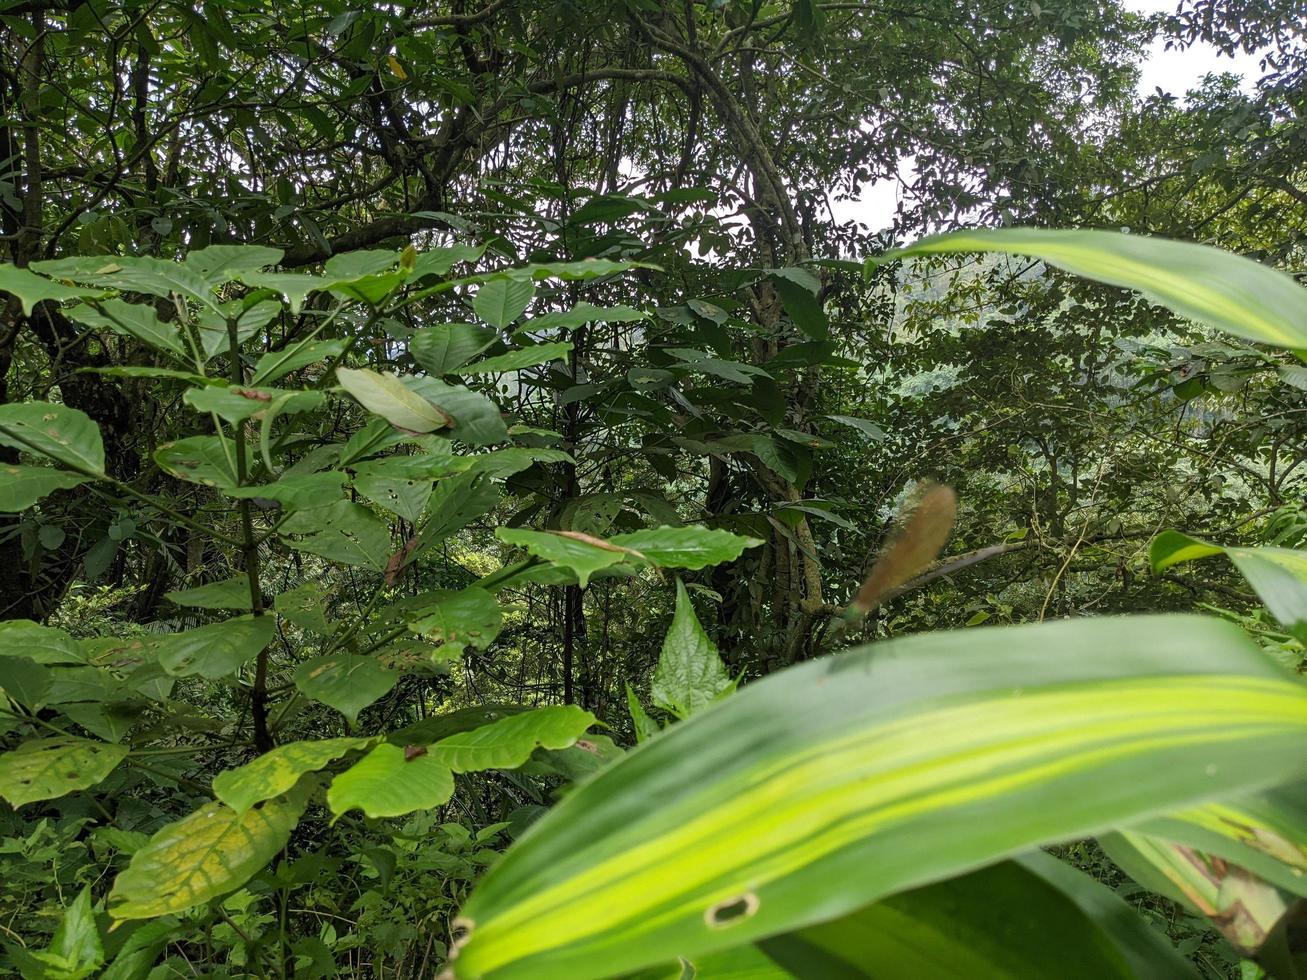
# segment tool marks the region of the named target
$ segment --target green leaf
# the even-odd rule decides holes
[[[336,368],[336,376],[342,387],[371,412],[384,418],[395,427],[409,432],[426,433],[449,426],[453,421],[448,414],[408,387],[397,376],[360,369]]]
[[[63,630],[38,624],[29,620],[9,620],[0,622],[0,657],[25,657],[42,664],[86,664],[86,658],[75,640]]]
[[[1193,967],[1132,909],[1105,886],[1047,854],[1035,852],[957,878],[905,892],[844,917],[762,942],[761,949],[793,977],[837,976],[844,978],[901,977],[916,980],[954,980],[958,978],[1059,978],[1063,980],[1167,980],[1197,977]]]
[[[315,341],[309,340],[292,345],[284,350],[270,352],[264,355],[256,362],[251,384],[256,385],[268,384],[284,376],[309,365],[325,360],[339,357],[346,348],[346,342],[342,340]]]
[[[212,780],[214,795],[238,814],[243,814],[256,804],[290,791],[305,773],[317,771],[351,751],[369,745],[370,738],[331,738],[312,741],[291,742],[277,747],[242,766],[222,772]]]
[[[329,507],[301,511],[299,515],[307,523],[317,525],[321,529],[291,544],[295,549],[349,565],[366,567],[379,571],[385,569],[391,550],[391,528],[369,509],[359,504],[342,500]],[[293,525],[285,525],[282,532],[288,532]]]
[[[341,494],[347,475],[337,470],[296,476],[283,476],[272,484],[225,489],[225,493],[231,497],[270,500],[290,509],[297,510],[327,507],[341,501]]]
[[[546,313],[531,319],[517,331],[516,335],[552,328],[572,329],[594,322],[633,322],[648,319],[648,314],[627,306],[601,307],[582,301],[569,310]]]
[[[500,500],[500,489],[484,474],[469,472],[439,482],[428,502],[426,522],[419,537],[419,544],[413,554],[418,555],[441,543],[453,533],[493,510]]]
[[[523,765],[538,748],[561,749],[572,745],[597,721],[591,713],[573,705],[555,705],[515,714],[474,729],[445,737],[431,747],[429,751],[455,772],[461,773],[497,769],[512,769]]]
[[[1245,578],[1272,614],[1299,640],[1307,643],[1307,551],[1270,547],[1222,547],[1169,530],[1157,535],[1150,547],[1150,558],[1154,572],[1159,573],[1172,566],[1183,562],[1220,554],[1226,555]]]
[[[555,342],[539,344],[481,360],[462,368],[460,373],[466,375],[475,375],[508,372],[536,366],[564,358],[573,346],[571,342]]]
[[[385,475],[386,470],[374,465],[370,469],[369,464],[360,464],[356,469],[356,475],[353,481],[355,489],[362,495],[380,507],[403,518],[413,524],[417,523],[432,493],[434,480],[429,477],[402,478]]]
[[[37,275],[26,269],[7,264],[0,264],[0,292],[7,292],[19,298],[24,316],[31,316],[35,305],[46,300],[60,301],[98,296],[101,291],[65,285]]]
[[[60,957],[61,972],[48,974],[52,980],[57,976],[61,980],[91,976],[104,963],[105,955],[93,908],[90,885],[84,887],[72,904],[66,908],[60,923],[53,935],[46,954]]]
[[[177,478],[202,485],[219,488],[225,491],[235,488],[238,482],[234,467],[233,447],[226,439],[216,435],[190,437],[161,444],[154,454],[154,460],[164,471]]]
[[[370,818],[395,816],[443,805],[453,795],[453,772],[479,771],[490,768],[515,768],[523,764],[537,748],[560,749],[572,745],[596,719],[588,712],[573,706],[554,706],[509,715],[483,726],[447,736],[430,746],[382,744],[333,780],[327,796],[329,806],[337,816],[358,807]]]
[[[163,351],[184,359],[187,353],[176,324],[162,322],[153,307],[142,303],[129,303],[117,298],[103,301],[94,305],[81,304],[68,310],[68,316],[93,328],[104,329],[137,339],[153,349]]]
[[[337,652],[313,658],[299,665],[294,674],[295,685],[305,696],[334,708],[354,724],[360,712],[389,692],[399,680],[399,674],[383,666],[375,657]]]
[[[86,789],[100,783],[121,763],[128,753],[127,747],[73,737],[56,737],[30,740],[0,755],[0,796],[16,807],[29,802],[58,798],[70,792]]]
[[[303,803],[272,801],[241,814],[219,802],[209,803],[180,820],[162,827],[132,858],[128,867],[118,875],[108,898],[108,912],[115,919],[142,919],[184,911],[234,890],[250,879],[284,848],[303,810]]]
[[[451,798],[454,788],[453,773],[444,762],[426,750],[417,750],[388,743],[377,746],[349,769],[334,778],[327,794],[328,805],[337,816],[356,808],[361,809],[370,818],[397,816],[442,805]]]
[[[43,455],[83,474],[103,477],[105,461],[103,444],[98,427],[84,412],[63,405],[43,402],[0,404],[0,444]]]
[[[4,659],[3,671],[0,675],[0,688],[6,695],[32,711],[37,711],[49,704],[55,689],[53,669],[25,657],[9,656]],[[4,722],[7,727],[11,721],[10,713],[6,707]],[[5,704],[0,701],[0,708]]]
[[[1288,275],[1229,252],[1194,243],[1105,231],[1014,228],[966,231],[930,237],[906,248],[892,251],[868,264],[922,255],[974,251],[993,251],[1034,257],[1087,278],[1138,291],[1177,314],[1247,339],[1294,349],[1307,348],[1307,293]]]
[[[326,619],[328,595],[317,582],[307,582],[275,597],[274,604],[277,613],[300,628],[324,635],[331,635],[332,629]]]
[[[631,686],[628,682],[625,687],[628,710],[633,726],[637,742],[643,742],[659,732],[661,726],[647,714]]]
[[[166,298],[176,294],[212,309],[218,309],[212,284],[193,268],[177,262],[142,256],[92,257],[57,259],[32,263],[31,268],[45,275],[87,283],[102,287]]]
[[[251,271],[242,271],[237,278],[242,282],[255,288],[267,289],[284,296],[293,314],[300,315],[305,298],[313,292],[325,289],[330,285],[330,281],[321,277],[303,274]]]
[[[776,277],[773,280],[774,286],[781,299],[784,310],[796,327],[812,340],[826,340],[830,332],[829,323],[821,302],[813,291],[788,278]]]
[[[459,977],[604,976],[655,964],[670,950],[696,956],[844,915],[880,899],[1052,842],[1076,838],[1211,798],[1292,778],[1302,772],[1301,747],[1307,734],[1307,688],[1281,671],[1236,627],[1196,616],[1103,618],[925,635],[881,643],[780,671],[665,731],[567,795],[482,880],[462,910],[472,934],[452,965]]]
[[[434,377],[405,379],[408,386],[451,418],[450,437],[473,446],[482,446],[504,442],[507,438],[507,429],[498,407],[488,398],[463,386],[447,384]]]
[[[259,301],[248,307],[240,300],[232,300],[213,309],[201,309],[196,325],[205,359],[230,350],[229,318],[236,321],[238,343],[242,343],[255,335],[283,312],[281,304],[272,300]]]
[[[250,611],[252,607],[249,578],[243,573],[235,577],[185,590],[164,593],[164,598],[176,605],[204,609]]]
[[[253,616],[235,618],[198,628],[151,638],[147,642],[165,672],[172,676],[199,676],[211,679],[219,679],[236,673],[242,665],[257,656],[275,637],[275,616]]]
[[[192,388],[185,392],[182,400],[198,411],[215,414],[226,421],[236,423],[252,418],[262,418],[267,411],[275,405],[278,414],[292,414],[315,410],[325,402],[325,395],[318,391],[287,391],[279,389],[259,389],[241,386],[220,387],[207,386],[202,388]]]
[[[409,614],[409,628],[416,634],[438,640],[442,643],[484,649],[494,640],[502,627],[502,610],[493,595],[480,587],[472,586],[461,590],[441,590],[425,596],[425,601]]]
[[[672,568],[698,569],[735,560],[747,549],[759,546],[764,542],[755,538],[736,535],[726,531],[695,526],[670,527],[663,526],[613,536],[608,539],[610,544],[636,551],[655,565]]]
[[[575,573],[581,586],[586,586],[591,575],[602,569],[635,556],[631,550],[579,532],[561,531],[539,531],[501,527],[495,530],[496,537],[508,544],[524,547],[529,554],[570,570]]]
[[[422,329],[413,334],[409,341],[410,352],[415,361],[430,374],[437,377],[452,373],[498,340],[498,333],[495,329],[468,323],[446,323]]]
[[[28,509],[41,499],[57,490],[75,487],[87,481],[89,477],[41,466],[10,464],[0,464],[0,512],[15,513]]]
[[[885,431],[878,425],[866,419],[840,415],[830,415],[826,417],[841,424],[854,428],[873,441],[884,441],[887,437]]]
[[[231,245],[219,244],[189,252],[184,259],[184,264],[212,282],[221,283],[237,278],[239,273],[256,271],[279,263],[285,255],[281,249],[255,245]]]
[[[662,647],[652,683],[652,694],[654,703],[683,719],[710,704],[733,686],[716,648],[701,626],[684,585],[678,578],[675,613]]]
[[[523,313],[535,294],[534,284],[529,280],[501,278],[488,281],[480,287],[473,300],[473,309],[476,315],[494,327],[501,329],[508,327]]]

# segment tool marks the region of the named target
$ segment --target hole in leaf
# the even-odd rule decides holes
[[[705,913],[705,920],[710,927],[724,928],[751,917],[757,912],[759,905],[759,898],[752,892],[724,900],[711,906]]]

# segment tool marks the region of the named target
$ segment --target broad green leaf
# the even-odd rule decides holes
[[[58,798],[70,792],[89,788],[103,781],[128,755],[128,747],[72,737],[52,737],[32,740],[22,743],[15,749],[0,754],[0,796],[16,807],[29,802]]]
[[[249,578],[243,573],[238,576],[189,589],[164,593],[164,598],[176,605],[195,608],[246,611],[250,611],[252,607]]]
[[[219,435],[195,436],[161,444],[154,454],[155,461],[164,471],[177,478],[202,485],[228,490],[237,486],[233,445]]]
[[[409,628],[416,634],[437,640],[441,643],[485,649],[498,634],[502,625],[502,610],[493,595],[476,585],[460,590],[441,590],[430,594],[409,613]]]
[[[300,315],[305,298],[313,292],[325,289],[330,285],[330,281],[321,277],[303,274],[253,271],[242,271],[238,278],[241,282],[256,288],[268,289],[284,297],[293,314]]]
[[[63,405],[44,402],[28,402],[0,405],[0,444],[43,455],[80,473],[103,476],[105,461],[103,444],[98,427],[84,412]]]
[[[281,304],[272,300],[263,300],[246,307],[242,300],[233,300],[219,305],[213,309],[201,309],[196,325],[205,359],[230,351],[230,335],[228,319],[235,320],[238,343],[243,343],[257,334],[282,312]]]
[[[315,341],[311,340],[295,344],[283,350],[270,352],[264,355],[256,362],[251,383],[255,385],[269,384],[288,374],[314,363],[338,357],[346,350],[346,342],[342,340]]]
[[[716,648],[701,626],[684,584],[678,579],[675,612],[662,647],[652,683],[652,695],[655,703],[681,718],[685,718],[708,705],[733,686]]]
[[[337,815],[357,807],[370,817],[396,816],[441,805],[453,795],[453,772],[470,772],[493,768],[516,768],[524,763],[537,748],[560,749],[572,745],[596,719],[588,712],[573,706],[554,706],[512,714],[479,727],[446,736],[434,744],[401,746],[389,742],[379,745],[348,770],[335,777],[328,792],[328,804]]]
[[[383,666],[376,657],[337,652],[313,658],[299,665],[294,674],[295,685],[305,696],[336,709],[352,723],[356,723],[359,713],[389,692],[399,680],[400,674]]]
[[[301,802],[272,801],[241,814],[219,802],[209,803],[187,816],[162,828],[133,856],[128,867],[118,875],[108,898],[108,913],[116,919],[140,919],[181,912],[237,889],[267,864],[284,847],[304,808]]]
[[[275,596],[274,605],[278,614],[301,628],[327,636],[333,631],[326,618],[328,594],[317,582],[306,582],[295,588]]]
[[[167,298],[175,294],[197,302],[211,309],[217,308],[212,284],[195,269],[181,263],[144,256],[101,256],[58,259],[32,263],[32,268],[44,275],[86,283],[101,287]]]
[[[371,412],[384,418],[395,427],[409,432],[426,433],[449,426],[453,421],[448,414],[412,390],[398,377],[362,369],[336,368],[336,376],[342,387]]]
[[[184,359],[187,352],[176,324],[161,321],[153,307],[143,303],[129,303],[117,298],[103,301],[94,305],[80,304],[67,312],[70,317],[93,328],[105,329],[137,339],[156,350],[164,351]]]
[[[1194,243],[1105,231],[1012,228],[966,231],[928,237],[907,248],[892,251],[868,264],[921,255],[978,251],[992,251],[1034,257],[1078,275],[1141,292],[1154,301],[1187,318],[1250,340],[1296,349],[1307,348],[1307,293],[1288,275],[1229,252]]]
[[[430,275],[445,276],[456,263],[474,261],[484,254],[486,246],[475,246],[464,244],[455,245],[430,248],[424,250],[417,255],[412,272],[412,279],[416,281]]]
[[[331,738],[312,741],[291,742],[277,747],[242,766],[222,772],[213,779],[214,796],[241,815],[256,804],[287,793],[305,773],[317,771],[351,751],[366,746],[371,740],[366,738]]]
[[[695,569],[735,560],[747,549],[762,545],[762,540],[736,535],[726,531],[695,526],[662,527],[614,535],[607,540],[613,545],[637,551],[650,562],[661,567]]]
[[[86,664],[86,657],[74,639],[63,630],[38,624],[29,620],[9,620],[0,622],[0,657],[24,657],[41,664]]]
[[[1198,977],[1192,966],[1113,891],[1046,853],[1035,852],[957,878],[905,892],[835,920],[761,942],[761,949],[789,975],[800,977],[835,976],[846,978],[900,977],[915,980],[956,980],[960,978],[1009,978],[1077,980],[1175,980]]]
[[[523,765],[538,748],[561,749],[572,745],[597,721],[591,713],[573,705],[554,705],[515,714],[463,733],[449,735],[430,747],[429,751],[455,772],[471,772],[492,769],[512,769]]]
[[[87,481],[90,477],[42,466],[11,464],[0,464],[0,513],[16,513],[28,509],[41,499],[57,490],[73,488]]]
[[[389,525],[367,508],[357,503],[342,500],[328,507],[300,511],[296,517],[301,523],[283,525],[283,533],[302,533],[301,528],[309,525],[319,527],[317,531],[290,543],[295,549],[349,565],[366,567],[379,571],[385,568],[391,552],[391,533]]]
[[[473,300],[473,309],[476,315],[492,326],[501,329],[508,327],[523,313],[535,294],[535,287],[530,280],[500,278],[488,281],[479,288]]]
[[[22,656],[6,656],[3,662],[3,669],[0,673],[0,691],[31,711],[38,711],[50,703],[55,687],[53,669]],[[5,710],[0,716],[8,726],[10,713],[4,702],[0,700],[0,707]]]
[[[384,742],[374,748],[358,762],[334,778],[327,794],[328,805],[338,816],[352,809],[361,809],[370,818],[397,816],[442,805],[451,798],[454,788],[453,774],[444,761],[432,755],[428,749],[416,746],[404,747]]]
[[[225,493],[231,497],[270,500],[290,509],[299,510],[326,507],[342,500],[341,494],[346,478],[346,474],[336,471],[295,476],[283,476],[274,483],[269,484],[226,489]]]
[[[452,965],[459,977],[607,976],[660,962],[671,949],[689,958],[834,918],[884,898],[1052,842],[1080,837],[1240,790],[1286,781],[1302,774],[1307,733],[1307,688],[1278,669],[1237,627],[1197,616],[1104,618],[925,635],[877,644],[775,673],[660,734],[569,794],[483,878],[462,911],[471,935]]]
[[[0,264],[0,292],[6,292],[18,297],[25,316],[31,316],[35,305],[46,300],[57,302],[97,296],[102,291],[71,286],[56,282],[25,269],[8,264]]]
[[[482,446],[504,442],[507,438],[507,428],[498,407],[488,398],[463,386],[450,385],[431,377],[405,379],[408,386],[451,418],[449,435],[454,439],[473,446]]]
[[[206,279],[218,283],[237,278],[239,273],[256,271],[279,263],[285,254],[281,249],[255,245],[225,245],[219,244],[189,252],[183,261],[186,266],[197,272]]]
[[[446,323],[422,329],[413,334],[409,341],[410,352],[415,361],[430,374],[437,377],[452,373],[498,340],[498,333],[495,329],[468,323]]]
[[[201,388],[192,388],[185,392],[182,400],[198,411],[215,414],[226,421],[236,423],[252,418],[261,418],[274,404],[278,414],[293,414],[317,409],[325,402],[325,395],[318,391],[287,391],[279,389],[262,389],[239,386],[222,387],[208,386]]]
[[[627,306],[607,307],[599,307],[587,302],[581,302],[569,310],[545,313],[529,320],[517,331],[517,335],[552,328],[573,329],[592,322],[633,322],[648,319],[648,314]]]
[[[556,342],[539,344],[481,360],[463,367],[459,373],[466,375],[475,375],[508,372],[536,366],[564,358],[573,346],[571,342]]]
[[[855,417],[840,415],[830,415],[826,417],[843,425],[854,428],[873,441],[884,441],[887,437],[886,433],[880,426],[869,420]]]
[[[537,463],[576,462],[571,455],[561,450],[546,448],[514,446],[478,455],[470,459],[472,471],[485,474],[494,479],[503,479],[528,469]]]
[[[79,373],[92,373],[110,377],[162,379],[181,381],[198,385],[213,383],[214,379],[188,371],[174,369],[128,365],[130,366],[88,367],[79,369]]]
[[[252,616],[232,619],[198,628],[149,639],[148,644],[166,673],[173,676],[199,676],[211,679],[218,679],[232,675],[267,646],[275,635],[275,616]]]
[[[354,487],[360,494],[380,507],[414,524],[418,521],[432,493],[434,481],[429,477],[401,478],[377,474],[378,470],[362,468],[368,464],[361,464],[353,481]]]
[[[1270,547],[1222,547],[1169,530],[1158,535],[1150,547],[1150,558],[1154,572],[1158,573],[1179,563],[1219,554],[1225,554],[1245,578],[1269,610],[1287,629],[1301,640],[1307,643],[1307,551]]]
[[[830,333],[829,322],[816,290],[812,290],[790,278],[778,276],[773,279],[774,287],[780,297],[784,310],[796,327],[809,338],[820,341],[828,338]]]
[[[508,544],[521,546],[534,556],[570,570],[576,574],[580,584],[583,588],[595,572],[624,560],[639,556],[631,550],[588,535],[566,531],[537,531],[504,527],[498,527],[495,533],[498,538]]]
[[[419,554],[442,542],[451,534],[493,510],[500,500],[501,490],[491,479],[480,473],[465,473],[438,483],[427,505],[426,523],[423,527],[415,554]]]

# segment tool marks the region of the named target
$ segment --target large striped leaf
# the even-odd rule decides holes
[[[1274,616],[1298,639],[1307,642],[1307,551],[1273,547],[1224,547],[1194,538],[1173,530],[1167,530],[1157,535],[1150,547],[1150,559],[1155,574],[1177,564],[1223,553],[1235,565]]]
[[[930,254],[984,251],[1030,256],[1088,278],[1143,292],[1148,298],[1185,317],[1245,338],[1291,349],[1307,349],[1307,294],[1290,276],[1237,255],[1194,243],[1105,231],[1007,228],[964,231],[928,237],[911,246],[868,261],[868,265],[896,259]]]
[[[865,648],[782,671],[652,738],[569,795],[518,842],[480,884],[463,910],[466,931],[454,967],[458,977],[601,977],[666,961],[672,951],[690,958],[841,916],[886,896],[964,872],[1047,842],[1084,836],[1232,792],[1288,781],[1307,768],[1307,689],[1272,663],[1236,627],[1197,616],[1098,619],[915,637]]]

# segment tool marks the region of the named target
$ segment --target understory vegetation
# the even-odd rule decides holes
[[[763,0],[405,0],[383,5],[152,0],[0,0],[0,834],[0,974],[39,980],[276,977],[713,980],[1008,978],[1307,979],[1307,14],[1291,0],[1185,0],[1172,14],[1142,15],[1119,3]],[[1183,98],[1136,90],[1141,60],[1155,43],[1257,55],[1257,77],[1210,76]]]

